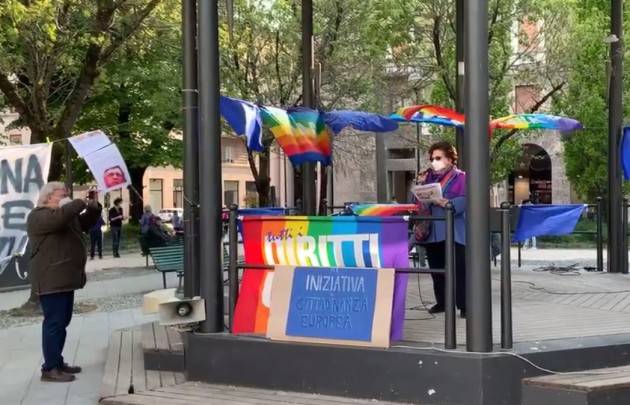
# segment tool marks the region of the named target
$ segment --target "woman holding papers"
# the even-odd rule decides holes
[[[447,142],[439,142],[432,145],[429,150],[429,159],[432,166],[419,175],[419,185],[412,189],[422,210],[429,212],[431,216],[445,217],[445,206],[449,201],[453,204],[455,211],[454,225],[455,229],[456,304],[460,310],[462,318],[466,316],[465,287],[465,244],[466,174],[457,168],[458,155],[454,146]],[[429,231],[421,234],[416,233],[417,242],[425,247],[430,268],[443,269],[445,265],[445,250],[446,228],[444,221],[431,221]],[[428,311],[433,314],[444,312],[445,287],[443,274],[432,274],[436,304]]]

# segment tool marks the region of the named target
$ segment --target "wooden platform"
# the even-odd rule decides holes
[[[286,405],[290,404],[301,405],[345,405],[360,404],[385,405],[393,403],[370,400],[358,400],[347,398],[311,394],[293,393],[238,387],[215,385],[189,382],[170,387],[158,388],[132,395],[125,395],[107,399],[100,402],[104,405],[187,405],[212,404],[243,405],[249,404],[256,405]]]
[[[178,331],[173,328],[162,326],[157,322],[153,322],[142,325],[141,329],[142,343],[142,348],[144,355],[144,360],[146,369],[154,370],[183,372],[185,367],[184,360],[184,347],[181,335]]]
[[[146,370],[144,364],[141,328],[134,328],[117,330],[111,335],[105,369],[100,395],[103,400],[111,397],[175,385],[184,381],[184,373],[169,371]]]
[[[523,398],[522,405],[553,405],[557,404],[570,405],[599,405],[630,404],[630,367],[621,367],[592,370],[579,374],[552,375],[533,378],[523,379]]]

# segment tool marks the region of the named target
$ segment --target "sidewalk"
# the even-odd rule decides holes
[[[100,305],[96,311],[83,314],[75,314],[69,327],[64,356],[68,363],[82,365],[83,371],[75,382],[68,384],[42,383],[39,379],[42,360],[41,347],[41,318],[31,318],[29,325],[0,329],[0,391],[2,395],[0,403],[10,405],[32,405],[37,404],[58,405],[78,405],[97,404],[110,336],[114,330],[156,320],[154,315],[143,315],[139,306],[144,292],[162,288],[162,276],[151,268],[145,268],[144,258],[134,252],[119,259],[112,258],[88,262],[88,282],[85,288],[76,292],[76,302],[87,300]],[[0,310],[20,306],[28,299],[29,289],[0,293]],[[177,286],[177,277],[172,273],[167,275],[168,287]]]

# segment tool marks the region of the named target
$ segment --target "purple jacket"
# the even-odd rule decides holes
[[[449,199],[454,206],[455,212],[454,224],[455,232],[455,243],[466,245],[466,231],[465,227],[466,219],[466,173],[456,168],[452,168],[455,172],[454,176],[447,185],[443,193],[444,198]],[[440,242],[446,240],[446,228],[445,221],[432,221],[431,230],[430,234],[424,244]],[[432,216],[444,217],[446,214],[445,209],[434,204],[430,206]],[[427,175],[426,183],[438,182],[440,177],[431,172]]]

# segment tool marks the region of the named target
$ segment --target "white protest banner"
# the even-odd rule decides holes
[[[130,184],[130,176],[125,162],[116,145],[112,143],[106,135],[100,131],[93,131],[69,138],[69,140],[79,155],[85,160],[97,183],[99,191],[106,192],[126,187]]]
[[[34,144],[36,145],[14,146],[0,148],[0,275],[14,256],[23,254],[27,244],[26,219],[31,210],[35,207],[39,192],[47,180],[50,167],[52,144]]]
[[[87,132],[71,137],[68,139],[76,151],[80,158],[84,158],[91,153],[110,145],[112,143],[108,137],[100,129],[95,131]]]

